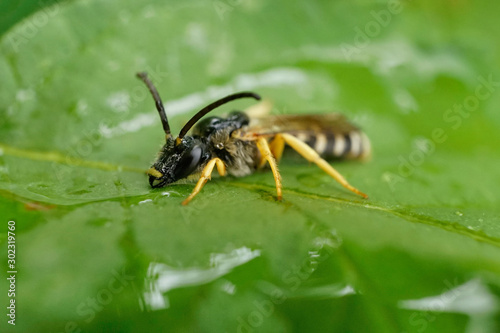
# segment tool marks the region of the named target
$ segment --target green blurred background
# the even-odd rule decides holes
[[[0,331],[44,332],[500,332],[500,178],[499,174],[500,84],[499,28],[494,1],[321,1],[299,2],[254,0],[188,1],[0,1],[0,191],[2,276],[7,275],[7,221],[16,221],[16,327],[2,320]],[[279,163],[284,185],[284,202],[276,202],[273,176],[267,171],[243,178],[214,178],[187,208],[180,205],[194,185],[178,184],[159,190],[150,189],[143,171],[149,167],[163,140],[161,125],[148,92],[133,74],[147,69],[163,97],[174,133],[200,108],[223,95],[241,90],[252,90],[273,101],[275,114],[343,112],[370,136],[374,153],[371,162],[342,162],[334,165],[351,183],[371,196],[365,201],[344,190],[318,168],[291,154]],[[238,101],[217,113],[250,107],[250,101]],[[9,305],[7,279],[0,283],[2,304]]]

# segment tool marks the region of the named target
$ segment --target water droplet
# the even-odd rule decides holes
[[[463,216],[463,213],[459,211],[457,211],[454,213],[458,216]]]
[[[181,194],[175,191],[164,191],[166,192],[162,192],[161,195],[164,196],[168,197],[173,196],[181,196]]]
[[[233,295],[234,295],[236,290],[236,286],[230,282],[228,281],[223,284],[221,289],[228,294]]]

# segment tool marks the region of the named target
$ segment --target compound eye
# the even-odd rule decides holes
[[[200,146],[194,146],[191,150],[183,153],[183,155],[179,161],[176,168],[174,172],[176,179],[181,179],[186,177],[193,173],[199,165],[202,155],[203,151]]]

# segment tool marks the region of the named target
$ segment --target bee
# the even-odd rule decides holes
[[[198,194],[209,179],[215,167],[221,176],[228,174],[238,177],[246,176],[269,164],[275,180],[278,201],[282,199],[282,183],[277,164],[283,153],[286,144],[309,161],[317,165],[345,188],[365,198],[369,197],[349,184],[345,178],[323,158],[350,159],[366,159],[370,154],[370,143],[366,135],[347,121],[345,117],[337,113],[321,115],[284,115],[251,117],[246,113],[239,111],[233,111],[225,118],[213,116],[202,118],[216,108],[231,101],[244,98],[262,99],[254,92],[239,92],[220,99],[206,106],[193,116],[184,126],[176,138],[172,136],[164,106],[157,90],[144,71],[136,76],[146,84],[153,97],[166,135],[166,141],[159,153],[156,160],[147,172],[151,187],[156,188],[168,185],[192,175],[200,175],[193,192],[181,203],[185,206]],[[186,134],[192,129],[190,136]]]

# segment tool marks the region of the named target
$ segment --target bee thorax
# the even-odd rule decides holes
[[[231,129],[224,130],[220,130],[213,134],[210,139],[210,144],[213,148],[213,157],[218,157],[225,163],[228,173],[234,176],[240,177],[251,174],[257,169],[258,163],[258,150],[254,141],[244,141],[231,136]]]

